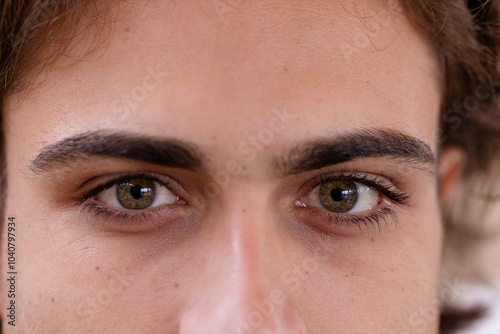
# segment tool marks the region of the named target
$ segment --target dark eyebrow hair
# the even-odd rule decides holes
[[[324,138],[315,140],[295,146],[280,158],[275,159],[275,167],[281,175],[291,175],[310,170],[314,170],[333,165],[351,161],[358,158],[375,157],[385,157],[400,160],[411,167],[435,173],[436,159],[429,145],[417,138],[399,131],[390,129],[365,129],[332,138]]]
[[[60,140],[43,148],[36,157],[32,159],[28,167],[35,173],[39,173],[74,165],[76,161],[88,159],[91,155],[126,158],[159,165],[194,170],[202,166],[201,155],[194,146],[178,140],[168,139],[164,140],[130,133],[101,130],[92,132],[86,132]]]
[[[109,157],[121,157],[164,166],[193,170],[201,168],[202,164],[202,155],[194,145],[174,139],[161,139],[125,132],[100,131],[86,132],[60,140],[43,148],[36,157],[32,159],[28,167],[37,174],[70,166],[74,166],[75,162],[88,159],[91,155]],[[395,130],[379,129],[367,129],[333,138],[319,139],[297,145],[280,158],[275,159],[275,167],[279,174],[288,175],[318,169],[364,157],[385,157],[402,160],[413,167],[434,172],[436,160],[430,148],[426,143],[419,139]]]

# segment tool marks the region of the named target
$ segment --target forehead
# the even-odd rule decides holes
[[[151,135],[187,138],[207,147],[217,143],[224,137],[228,152],[250,136],[258,136],[262,129],[269,128],[279,114],[289,114],[286,129],[273,143],[278,146],[284,142],[314,135],[324,135],[366,127],[394,128],[408,132],[430,143],[437,125],[440,97],[437,66],[428,44],[409,24],[394,2],[384,5],[376,1],[279,1],[216,0],[212,1],[155,1],[123,3],[112,8],[108,15],[110,32],[96,32],[106,38],[101,48],[75,63],[73,58],[84,52],[85,43],[71,48],[67,56],[58,60],[49,76],[40,87],[33,91],[11,117],[32,117],[36,111],[37,132],[44,134],[36,143],[55,141],[87,129],[105,128],[146,132]]]

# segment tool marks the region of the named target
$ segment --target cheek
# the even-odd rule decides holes
[[[24,242],[35,242],[38,252],[24,252],[22,256],[25,260],[19,282],[24,291],[19,301],[28,316],[41,326],[37,332],[78,333],[84,329],[94,329],[100,331],[113,332],[127,324],[140,332],[150,327],[153,318],[156,327],[160,322],[166,328],[174,323],[176,312],[184,302],[184,296],[190,292],[184,281],[179,281],[179,273],[184,271],[178,260],[171,258],[159,260],[147,252],[136,243],[113,242],[90,236],[54,235],[50,237],[37,233],[40,243],[30,237],[25,238]],[[52,319],[58,317],[58,321],[44,322],[43,319]],[[57,242],[46,242],[50,239],[57,239]],[[36,281],[32,277],[39,277]]]
[[[383,227],[382,232],[376,232],[361,241],[355,240],[331,240],[327,243],[311,242],[314,246],[308,251],[308,255],[297,255],[295,262],[299,264],[301,258],[312,257],[315,263],[306,279],[294,279],[292,274],[289,278],[289,287],[295,288],[291,294],[295,299],[295,304],[304,306],[305,322],[315,328],[310,332],[327,333],[334,328],[339,332],[365,332],[367,328],[371,328],[372,332],[401,333],[436,333],[440,309],[439,286],[442,228],[439,209],[436,204],[438,199],[430,195],[417,212],[401,214],[397,225]]]
[[[63,212],[46,209],[39,198],[26,198],[29,206],[10,205],[11,211],[19,212],[18,221],[31,222],[18,231],[22,237],[19,243],[23,245],[19,254],[19,286],[23,286],[23,293],[19,295],[18,301],[22,312],[19,316],[27,332],[83,333],[87,330],[112,333],[124,326],[136,332],[154,331],[159,328],[168,329],[176,324],[175,318],[192,291],[185,277],[196,277],[196,269],[204,265],[195,261],[184,261],[188,253],[194,249],[193,245],[180,246],[174,250],[167,249],[165,238],[148,235],[141,237],[136,235],[102,236],[88,228],[78,226],[78,215],[73,212]],[[9,200],[12,204],[18,197],[14,190]],[[59,319],[50,322],[43,319]]]

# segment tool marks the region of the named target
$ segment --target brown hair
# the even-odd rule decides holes
[[[498,1],[477,0],[471,1],[441,0],[402,1],[409,14],[409,19],[431,42],[440,63],[443,79],[443,97],[441,111],[441,120],[439,138],[442,147],[453,145],[459,147],[466,153],[467,159],[461,176],[459,192],[454,196],[454,200],[443,208],[445,227],[445,267],[448,271],[443,273],[448,280],[453,276],[469,276],[469,279],[482,279],[479,266],[474,267],[473,251],[490,232],[485,226],[488,205],[494,197],[495,169],[500,151],[500,109],[499,98],[500,78],[498,49],[500,45],[499,14],[500,10]],[[444,304],[441,316],[441,333],[450,333],[484,314],[486,310],[480,306],[470,310],[461,309],[451,304]],[[472,196],[481,196],[483,201],[471,202]]]
[[[486,195],[491,195],[491,189],[485,186],[491,183],[494,163],[500,152],[500,111],[498,97],[500,74],[498,63],[498,48],[500,44],[499,17],[499,2],[495,0],[405,0],[399,2],[410,22],[430,41],[441,68],[443,98],[442,98],[440,131],[437,138],[440,148],[451,145],[458,146],[468,155],[461,179],[461,194],[477,190]],[[15,90],[27,87],[34,71],[46,70],[54,60],[63,55],[70,41],[77,36],[74,28],[84,15],[89,27],[99,16],[99,9],[89,10],[91,1],[48,0],[44,1],[26,0],[4,0],[1,5],[0,32],[1,49],[0,60],[0,110],[3,115],[3,106],[6,96]],[[478,210],[472,210],[468,196],[458,196],[450,206],[443,209],[446,232],[445,245],[450,245],[455,253],[453,245],[466,243],[471,247],[482,238],[479,216],[470,217],[470,212],[477,214]],[[442,314],[441,329],[443,333],[453,330],[462,321],[467,321],[481,315],[479,311],[467,312],[459,309],[452,311],[444,306]],[[0,125],[0,156],[4,163],[3,130]],[[39,50],[51,50],[41,54]],[[3,167],[2,173],[5,178],[6,171]],[[489,200],[485,197],[484,204]]]

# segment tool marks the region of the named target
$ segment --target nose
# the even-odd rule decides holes
[[[271,223],[262,215],[240,207],[217,222],[222,227],[211,239],[211,244],[206,247],[206,266],[200,269],[200,277],[201,283],[186,306],[180,318],[180,334],[307,334],[306,326],[299,309],[296,305],[286,289],[286,285],[281,282],[281,260],[285,255],[279,245],[277,233],[273,231]]]

